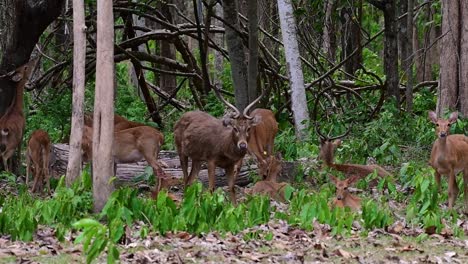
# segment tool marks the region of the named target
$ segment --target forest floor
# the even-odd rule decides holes
[[[351,235],[346,237],[332,236],[330,226],[315,222],[313,231],[307,231],[291,226],[283,220],[272,219],[266,224],[247,229],[237,234],[221,234],[214,232],[198,236],[186,232],[168,233],[164,235],[149,234],[145,240],[139,237],[139,224],[127,229],[120,248],[120,263],[468,263],[468,238],[455,238],[449,231],[430,235],[421,242],[417,238],[424,230],[406,226],[397,220],[388,230],[378,229],[365,233],[359,223],[354,223]],[[7,236],[0,237],[0,263],[85,263],[86,259],[81,246],[72,244],[78,233],[69,233],[63,242],[58,241],[50,227],[40,227],[32,242],[11,241]],[[286,211],[288,205],[271,201],[278,211]],[[458,223],[468,234],[468,220]],[[96,263],[106,263],[106,257],[103,253]]]

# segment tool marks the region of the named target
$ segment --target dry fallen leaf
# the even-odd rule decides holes
[[[342,249],[338,249],[332,252],[334,253],[338,256],[345,258],[346,259],[355,258],[357,257],[353,254],[349,252]]]
[[[389,233],[398,234],[400,234],[403,230],[405,228],[405,224],[400,221],[397,221],[389,227],[388,230]]]

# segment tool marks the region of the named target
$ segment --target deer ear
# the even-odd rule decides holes
[[[358,181],[360,178],[358,175],[354,175],[347,179],[348,184],[351,185]]]
[[[336,147],[340,146],[342,142],[341,139],[337,139],[335,140],[334,140],[332,144]]]
[[[449,119],[449,123],[452,124],[456,122],[458,118],[458,112],[452,112],[450,115]]]
[[[227,127],[228,126],[232,126],[232,118],[228,117],[224,117],[222,121],[223,125],[223,126]]]
[[[329,174],[329,178],[336,184],[338,181],[338,179],[333,175]]]
[[[432,123],[436,124],[438,120],[437,121],[437,116],[435,112],[433,111],[429,111],[428,113],[429,119],[430,119]]]
[[[255,126],[259,124],[262,120],[262,117],[259,115],[255,115],[251,122],[251,126]]]

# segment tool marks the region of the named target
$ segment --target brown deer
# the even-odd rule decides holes
[[[316,130],[320,137],[320,147],[319,158],[323,160],[326,166],[330,167],[342,172],[349,177],[357,175],[359,178],[363,178],[372,173],[376,170],[379,177],[384,177],[392,175],[380,166],[375,164],[368,165],[352,164],[338,164],[334,163],[334,153],[337,147],[341,145],[341,138],[345,137],[349,133],[349,129],[345,134],[335,137],[331,138],[322,134],[316,125]]]
[[[464,188],[464,197],[465,213],[468,213],[468,138],[464,135],[460,134],[450,135],[450,127],[458,118],[458,112],[452,112],[448,120],[444,119],[438,118],[435,112],[429,110],[429,118],[436,126],[435,130],[437,138],[433,145],[429,162],[435,171],[435,180],[440,189],[440,183],[441,175],[446,175],[449,177],[448,182],[448,205],[450,209],[454,206],[459,190],[456,181],[456,176],[459,172],[463,172]]]
[[[0,78],[7,78],[7,81],[16,83],[16,92],[14,101],[1,118],[0,116],[0,156],[2,157],[4,169],[9,172],[11,168],[8,165],[8,161],[13,155],[17,147],[19,147],[23,136],[25,124],[25,120],[23,112],[23,97],[24,87],[26,84],[37,60],[33,60],[21,66],[14,71]]]
[[[278,160],[274,155],[274,140],[278,130],[278,124],[275,118],[274,114],[271,110],[258,108],[254,110],[249,114],[252,116],[259,116],[261,121],[255,126],[251,128],[248,143],[248,152],[256,158],[260,176],[265,180],[276,181],[277,175],[281,170],[281,159]],[[271,174],[273,167],[276,174]]]
[[[184,185],[185,187],[192,183],[198,175],[201,168],[202,162],[206,161],[208,168],[209,188],[212,192],[215,187],[215,170],[216,166],[224,168],[228,181],[228,185],[231,201],[236,204],[235,191],[234,187],[237,174],[237,167],[247,152],[251,128],[257,125],[260,121],[260,116],[251,116],[247,114],[249,109],[259,101],[263,94],[246,107],[242,114],[236,107],[225,100],[215,87],[215,93],[224,104],[235,111],[235,114],[222,120],[216,118],[207,113],[200,111],[193,111],[185,113],[174,126],[174,137],[184,176]],[[188,161],[189,157],[192,161],[192,167],[189,176],[188,171]]]
[[[361,200],[360,198],[349,193],[348,187],[355,183],[360,177],[356,175],[351,177],[344,180],[341,180],[336,177],[332,175],[328,175],[334,184],[336,188],[336,196],[333,201],[333,205],[339,207],[348,207],[352,210],[359,210],[361,207]]]
[[[259,181],[251,188],[245,190],[245,193],[253,195],[254,194],[261,194],[266,195],[275,200],[281,202],[285,203],[286,202],[285,193],[285,189],[287,185],[288,187],[288,183],[284,182],[278,183],[277,182],[262,180],[264,181]]]
[[[139,161],[144,158],[152,168],[154,174],[158,179],[158,183],[157,192],[161,188],[167,186],[167,181],[169,180],[157,161],[160,148],[164,142],[164,135],[156,129],[148,126],[140,126],[115,132],[114,135],[114,142],[113,155],[115,163],[131,163]],[[83,150],[83,161],[90,161],[92,157],[92,135],[93,131],[92,127],[85,126],[83,136],[83,142],[82,146]]]
[[[51,192],[50,184],[49,163],[49,157],[51,149],[51,142],[48,134],[43,130],[34,130],[29,140],[26,155],[26,185],[28,185],[29,181],[30,174],[33,174],[34,182],[32,192],[35,192],[38,184],[42,184],[42,181],[45,180],[49,195]]]
[[[145,124],[137,122],[131,121],[117,114],[114,114],[114,131],[116,132],[118,131],[141,126],[146,126]],[[84,117],[84,122],[85,126],[92,127],[93,127],[93,113],[86,113]]]

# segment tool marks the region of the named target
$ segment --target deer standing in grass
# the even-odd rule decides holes
[[[119,163],[131,163],[139,161],[144,158],[152,168],[154,174],[158,179],[157,192],[168,185],[171,180],[164,172],[157,161],[159,152],[164,140],[164,135],[156,129],[148,126],[140,126],[131,128],[115,132],[114,137],[114,146],[113,150],[114,164]],[[83,150],[83,160],[87,161],[91,160],[92,154],[92,135],[93,131],[92,127],[86,126],[83,135],[83,142],[82,146]]]
[[[349,192],[348,187],[355,183],[360,177],[355,175],[344,180],[341,180],[331,174],[330,177],[336,188],[336,196],[333,202],[334,206],[341,207],[348,207],[353,210],[359,210],[361,207],[361,199],[358,197],[353,195]]]
[[[0,119],[0,156],[2,157],[4,169],[7,171],[11,171],[11,169],[8,165],[8,161],[13,155],[15,151],[20,145],[23,136],[25,124],[25,120],[23,112],[23,98],[24,86],[25,86],[37,60],[33,60],[29,62],[4,76],[0,76],[4,81],[11,82],[16,82],[16,93],[12,104]]]
[[[468,138],[464,135],[460,134],[450,135],[450,127],[458,118],[458,113],[456,112],[451,113],[449,119],[445,119],[437,118],[436,112],[430,111],[429,114],[429,118],[436,126],[435,130],[437,138],[433,145],[429,162],[435,171],[435,180],[440,189],[440,183],[441,175],[446,175],[449,177],[448,182],[448,205],[450,209],[454,206],[459,190],[456,181],[456,176],[459,172],[463,172],[464,188],[464,197],[465,213],[468,214]]]
[[[380,166],[375,164],[370,165],[350,164],[338,164],[334,163],[334,153],[337,147],[341,145],[341,138],[345,137],[349,132],[349,130],[344,134],[336,137],[330,138],[326,136],[321,133],[318,127],[316,127],[317,132],[320,137],[320,149],[319,158],[322,159],[327,166],[335,169],[342,172],[349,177],[357,175],[359,178],[363,178],[377,170],[378,176],[383,177],[390,176],[391,174]]]
[[[202,162],[206,161],[208,167],[209,189],[214,192],[215,184],[215,170],[216,166],[220,167],[225,169],[231,201],[236,204],[235,190],[234,187],[237,174],[236,168],[247,152],[251,128],[257,125],[261,120],[259,116],[251,116],[247,114],[250,108],[258,102],[263,94],[246,107],[242,114],[236,107],[225,100],[215,87],[215,92],[219,99],[227,106],[235,111],[235,114],[222,120],[216,118],[207,113],[200,111],[193,111],[185,113],[174,126],[174,137],[184,176],[184,186],[186,187],[193,182],[198,175],[201,168]],[[192,161],[192,167],[189,176],[188,171],[188,161],[189,157]]]
[[[32,192],[35,192],[39,183],[41,186],[44,179],[50,195],[51,191],[50,185],[49,162],[49,157],[51,149],[51,142],[48,134],[43,130],[34,130],[29,140],[26,155],[26,185],[28,185],[29,181],[30,174],[33,174],[34,181],[33,185]]]
[[[274,114],[271,110],[258,108],[254,110],[249,114],[252,116],[259,116],[261,121],[255,126],[251,128],[250,136],[248,142],[248,152],[256,158],[260,176],[265,180],[276,182],[277,176],[281,170],[281,154],[274,156],[274,140],[278,130],[278,124],[275,118]]]

